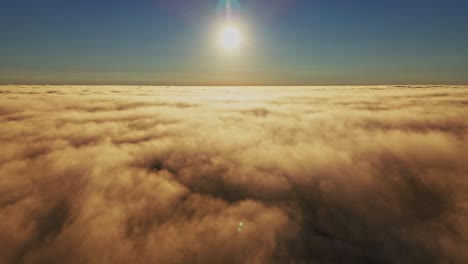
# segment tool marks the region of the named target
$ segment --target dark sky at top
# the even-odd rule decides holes
[[[468,84],[468,0],[355,0],[240,0],[234,20],[241,26],[245,39],[245,46],[234,55],[223,54],[216,45],[216,33],[222,23],[220,4],[215,0],[167,0],[1,0],[0,5],[0,83],[47,84],[128,84],[223,85],[381,84],[417,83],[422,84]]]

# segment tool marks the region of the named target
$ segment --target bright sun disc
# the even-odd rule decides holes
[[[223,48],[227,50],[234,50],[239,48],[241,44],[242,40],[242,38],[240,30],[236,27],[232,25],[227,25],[221,30],[220,37],[220,43]]]

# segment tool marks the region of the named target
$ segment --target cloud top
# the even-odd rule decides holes
[[[468,261],[468,193],[468,87],[397,86],[355,87],[235,87],[0,86],[0,263],[463,263]]]

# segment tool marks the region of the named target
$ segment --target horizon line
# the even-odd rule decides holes
[[[237,85],[231,84],[162,84],[140,83],[0,83],[0,86],[16,86],[20,85],[29,86],[46,86],[50,85],[57,86],[136,86],[175,87],[194,87],[198,86],[211,87],[276,87],[294,87],[317,86],[330,86],[328,87],[337,86],[468,86],[468,83],[463,84],[461,83],[403,83],[363,84],[296,84],[241,84]]]

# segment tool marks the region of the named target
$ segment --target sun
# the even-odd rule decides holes
[[[231,51],[236,50],[240,48],[242,43],[242,35],[240,29],[234,25],[225,25],[221,30],[219,36],[219,40],[221,47],[225,50]]]

